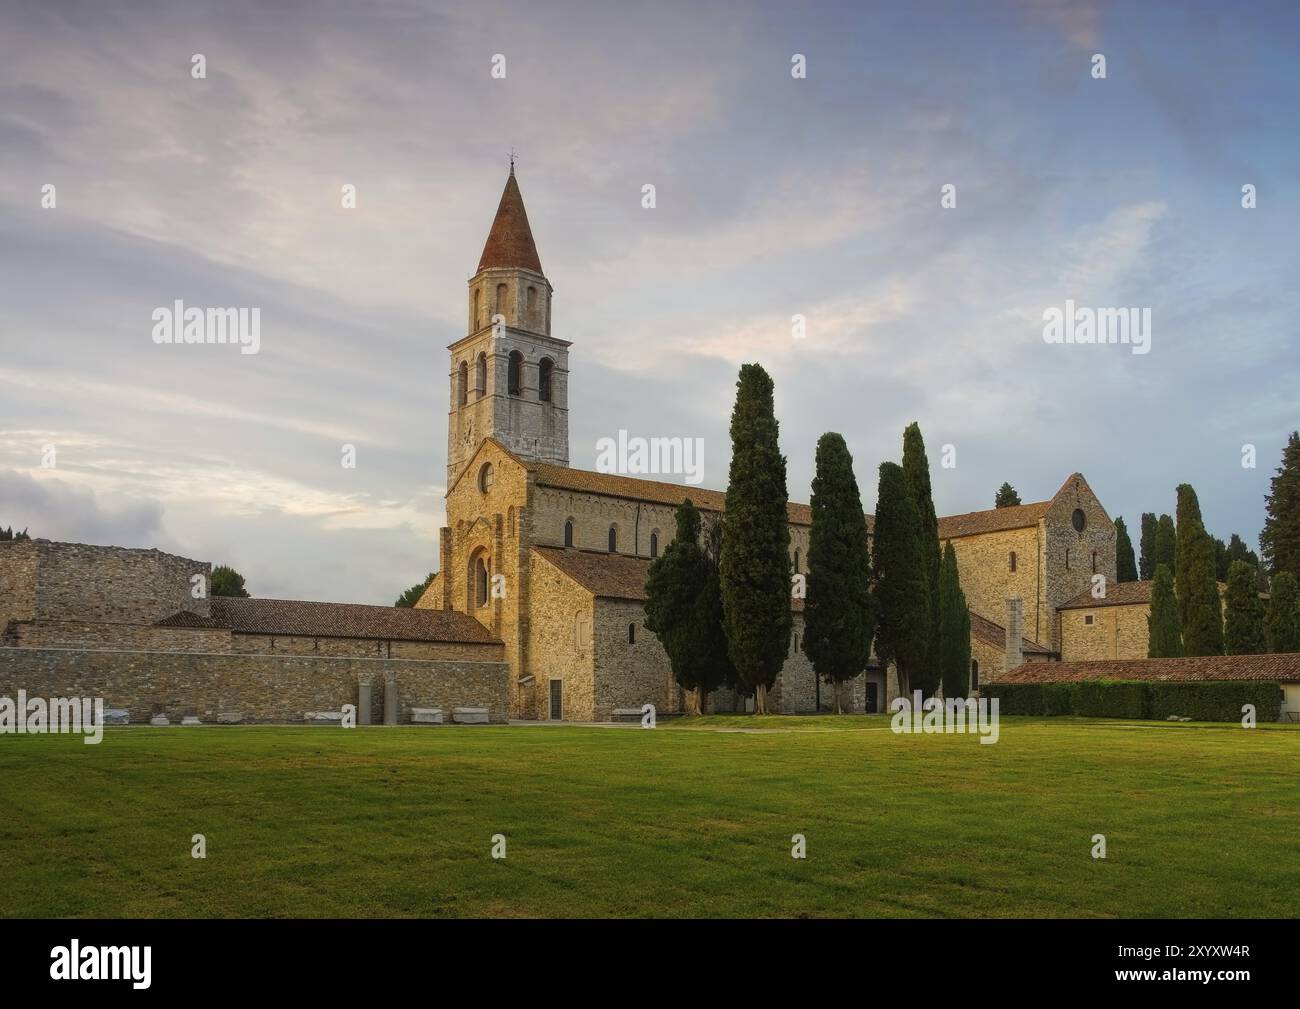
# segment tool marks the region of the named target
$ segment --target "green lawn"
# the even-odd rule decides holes
[[[976,736],[894,735],[883,716],[801,718],[722,716],[660,723],[659,729],[560,727],[110,729],[97,747],[70,736],[0,736],[0,781],[7,806],[0,820],[0,916],[755,916],[1295,916],[1300,908],[1300,730],[1004,717],[997,745],[980,745]],[[208,858],[190,858],[193,833],[207,835]],[[507,835],[507,859],[490,858],[491,836]],[[789,857],[794,833],[807,836],[807,860]],[[1089,857],[1096,832],[1107,837],[1107,860]]]

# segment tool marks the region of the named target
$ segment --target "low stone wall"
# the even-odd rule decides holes
[[[344,704],[358,704],[358,683],[367,679],[371,686],[371,722],[383,723],[385,691],[390,683],[396,683],[399,724],[411,723],[411,707],[441,707],[448,723],[455,706],[487,707],[492,722],[504,722],[508,716],[509,667],[503,662],[454,661],[345,657],[32,648],[0,648],[0,696],[16,697],[21,688],[31,697],[103,697],[107,708],[128,708],[132,724],[147,723],[155,713],[165,713],[176,725],[184,715],[196,715],[204,722],[216,722],[219,712],[241,712],[245,722],[302,723],[307,711],[339,711]]]

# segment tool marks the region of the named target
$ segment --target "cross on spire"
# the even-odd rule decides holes
[[[510,175],[513,176],[514,175],[514,171],[516,155],[513,145],[510,154]]]

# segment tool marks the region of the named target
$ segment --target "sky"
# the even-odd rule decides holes
[[[925,435],[939,514],[987,508],[1004,479],[1028,502],[1049,498],[1071,473],[1082,471],[1112,517],[1174,511],[1176,484],[1194,485],[1210,532],[1257,543],[1269,480],[1299,416],[1300,6],[985,0],[979,3],[422,3],[0,0],[0,521],[51,539],[162,549],[238,568],[253,595],[387,604],[436,567],[445,483],[449,345],[466,334],[466,294],[508,171],[511,149],[543,267],[554,288],[553,334],[570,341],[570,465],[595,469],[598,440],[616,435],[703,438],[705,487],[726,487],[729,419],[740,364],[757,360],[772,374],[791,499],[808,500],[816,439],[827,430],[846,436],[867,510],[873,509],[879,463],[900,458],[902,429],[915,419]],[[260,350],[154,342],[154,310],[175,303],[260,309]],[[1150,309],[1150,347],[1047,343],[1044,313],[1066,306]],[[356,207],[342,207],[342,186],[356,186]]]

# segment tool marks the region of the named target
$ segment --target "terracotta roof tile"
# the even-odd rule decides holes
[[[1152,581],[1113,582],[1106,585],[1106,596],[1101,599],[1093,598],[1091,590],[1087,590],[1061,604],[1057,609],[1095,608],[1109,606],[1132,605],[1149,605],[1151,599]]]
[[[212,597],[211,604],[213,618],[236,633],[290,635],[312,637],[337,637],[454,643],[492,643],[497,640],[481,623],[466,614],[436,609],[401,608],[370,605],[255,598]]]
[[[984,533],[1036,526],[1039,520],[1045,516],[1052,503],[1050,500],[1035,503],[971,512],[938,518],[938,534],[941,539],[956,538]]]
[[[1036,683],[1093,680],[1194,681],[1250,680],[1265,681],[1300,682],[1300,653],[1218,656],[1175,658],[1026,663],[995,678],[997,683]]]
[[[1005,648],[1006,640],[1006,628],[970,610],[971,631],[972,635],[985,643],[1001,648]],[[1022,651],[1027,654],[1052,655],[1051,649],[1027,638],[1022,638]]]

